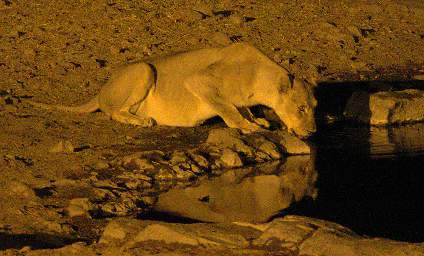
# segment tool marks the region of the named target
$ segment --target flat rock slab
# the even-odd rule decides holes
[[[376,238],[365,238],[338,224],[326,221],[305,217],[289,215],[282,218],[278,218],[267,224],[255,224],[244,222],[219,224],[207,223],[183,224],[140,220],[125,218],[117,218],[109,222],[102,234],[99,242],[89,245],[82,243],[76,243],[57,249],[48,251],[50,255],[297,255],[320,256],[409,256],[424,256],[424,244],[414,244]],[[25,255],[45,255],[46,250],[28,250]]]
[[[344,113],[346,118],[373,125],[384,125],[388,124],[424,121],[424,91],[412,89],[406,89],[408,90],[396,91],[386,91],[374,93],[360,92],[356,92],[352,95],[347,104]]]

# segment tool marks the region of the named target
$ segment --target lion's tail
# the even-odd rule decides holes
[[[99,109],[99,105],[98,96],[96,96],[93,98],[88,102],[82,105],[78,106],[69,106],[55,105],[51,105],[43,103],[36,102],[29,100],[24,101],[36,107],[49,110],[58,110],[77,113],[89,113],[94,112]]]

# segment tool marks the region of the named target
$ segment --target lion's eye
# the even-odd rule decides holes
[[[301,113],[306,113],[306,106],[302,105],[303,106],[298,107],[298,111]]]

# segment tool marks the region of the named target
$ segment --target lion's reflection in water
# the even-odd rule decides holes
[[[166,193],[160,195],[154,210],[182,217],[209,222],[231,222],[235,221],[252,222],[266,222],[270,218],[293,203],[299,201],[305,197],[315,197],[317,193],[315,186],[317,175],[314,166],[313,157],[309,155],[288,157],[284,162],[278,162],[256,167],[229,170],[220,176],[202,180],[196,185],[189,187],[172,189]]]

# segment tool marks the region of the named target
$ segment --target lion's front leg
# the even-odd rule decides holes
[[[184,85],[192,94],[200,99],[202,103],[207,105],[218,115],[222,118],[227,125],[232,128],[236,128],[240,129],[244,133],[249,133],[259,131],[263,129],[260,126],[254,123],[250,122],[242,116],[234,104],[231,103],[223,97],[219,90],[222,86],[222,81],[216,77],[207,73],[208,72],[202,72],[191,77],[186,80]]]
[[[253,122],[262,127],[269,129],[271,125],[266,118],[259,118],[254,116],[254,115],[249,108],[250,107],[242,107],[238,109],[240,110],[239,111],[243,117],[245,117],[251,122]]]

